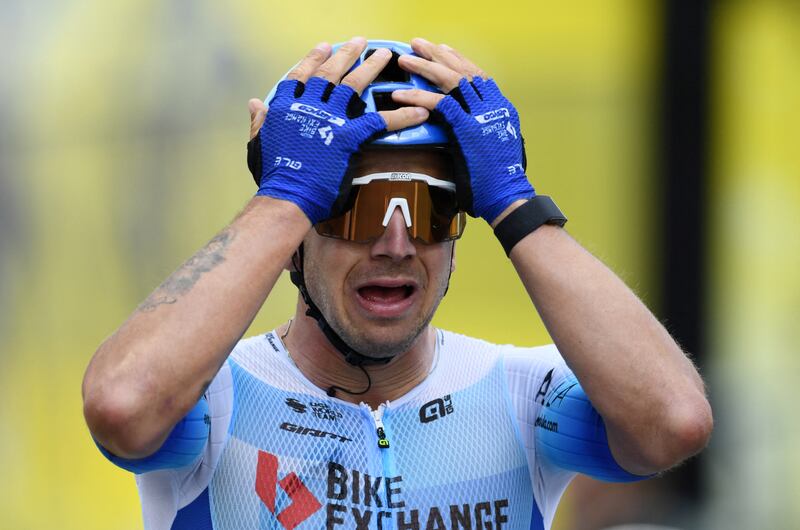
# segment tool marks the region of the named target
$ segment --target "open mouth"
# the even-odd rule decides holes
[[[389,318],[402,316],[413,304],[419,291],[417,283],[394,280],[375,281],[362,285],[356,289],[358,303],[369,315]]]
[[[372,285],[367,285],[358,289],[359,296],[371,302],[382,303],[392,303],[401,301],[412,296],[415,290],[413,285],[390,286]]]

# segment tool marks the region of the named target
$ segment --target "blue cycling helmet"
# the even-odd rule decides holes
[[[383,110],[391,110],[401,107],[391,99],[391,92],[395,90],[416,88],[438,93],[442,93],[440,89],[421,76],[410,73],[400,68],[397,61],[400,55],[415,55],[410,45],[402,42],[385,40],[368,40],[365,49],[350,70],[358,66],[378,48],[388,48],[392,53],[392,58],[379,75],[361,94],[361,99],[365,106],[364,112],[377,112]],[[446,131],[439,125],[425,122],[419,125],[381,135],[366,145],[373,147],[407,147],[444,146],[450,143]],[[267,106],[274,96],[277,88],[277,83],[264,99]],[[334,53],[343,43],[338,43],[333,46]],[[285,74],[279,82],[287,79]]]

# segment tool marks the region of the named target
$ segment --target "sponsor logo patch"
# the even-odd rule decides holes
[[[280,429],[300,435],[309,436],[320,438],[330,438],[338,441],[342,443],[354,441],[352,439],[335,433],[330,432],[297,425],[287,422],[285,422],[280,425]]]
[[[484,113],[485,114],[474,116],[477,122],[483,124],[499,119],[511,117],[507,108],[500,108]]]
[[[292,103],[289,110],[303,113],[338,126],[343,126],[345,122],[344,118],[337,117],[330,113],[307,104],[299,103]]]
[[[424,404],[419,410],[419,418],[421,423],[429,423],[450,414],[454,413],[454,408],[452,402],[451,395],[448,394],[440,398],[435,399]]]

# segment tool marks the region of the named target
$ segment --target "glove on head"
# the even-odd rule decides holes
[[[529,199],[536,195],[525,174],[526,160],[518,113],[511,103],[502,94],[492,79],[486,80],[476,77],[471,83],[464,77],[458,86],[439,102],[434,111],[434,119],[444,122],[456,150],[456,182],[459,203],[470,215],[483,218],[490,223],[507,207],[517,199]]]
[[[386,130],[386,123],[378,113],[367,113],[356,117],[351,115],[364,108],[353,102],[359,100],[355,91],[346,85],[335,85],[322,78],[313,77],[305,84],[292,79],[280,82],[270,104],[265,121],[258,133],[248,144],[248,166],[259,186],[258,195],[288,200],[298,205],[314,225],[330,217],[342,207],[350,191],[350,179],[345,178],[350,159],[363,143]]]

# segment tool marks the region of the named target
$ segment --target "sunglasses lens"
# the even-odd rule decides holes
[[[347,204],[353,206],[342,215],[318,223],[315,228],[320,235],[358,242],[369,242],[381,236],[386,228],[384,223],[394,212],[386,214],[390,204],[402,204],[408,207],[401,212],[404,216],[410,237],[426,243],[435,243],[459,238],[463,232],[466,219],[464,212],[458,212],[455,193],[420,181],[405,181],[375,180],[365,185],[354,186],[354,191]]]

